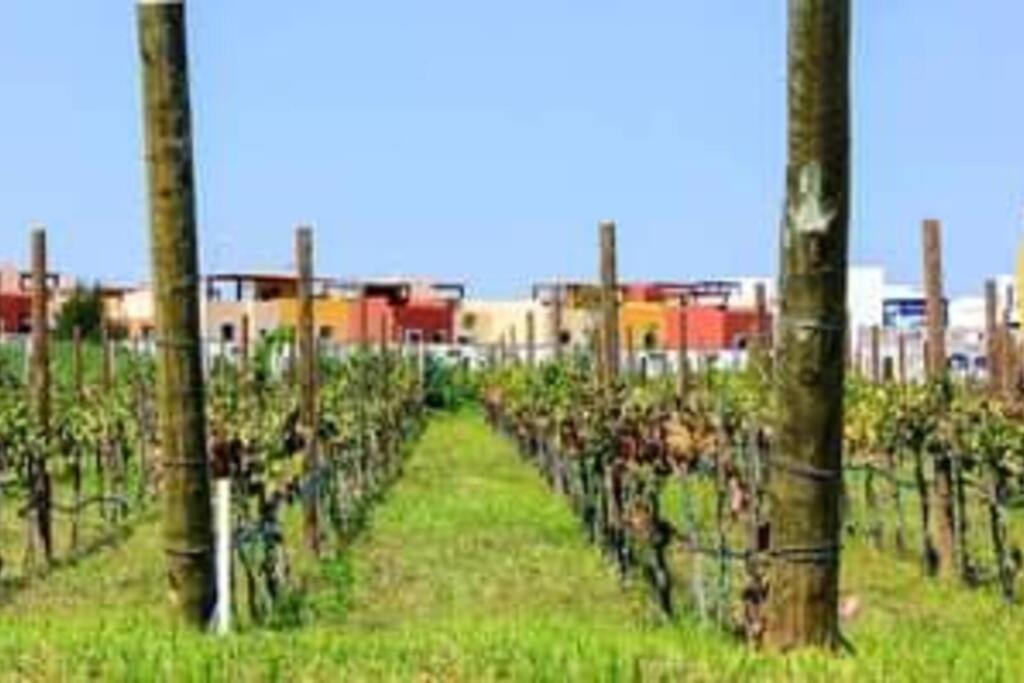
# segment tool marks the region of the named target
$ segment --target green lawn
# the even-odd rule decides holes
[[[159,539],[153,522],[142,523],[124,543],[14,594],[0,609],[0,680],[325,680],[596,681],[607,680],[971,680],[1024,680],[1024,656],[1016,645],[1024,634],[1022,614],[1003,608],[995,597],[923,580],[913,562],[900,563],[856,545],[844,555],[845,595],[855,594],[865,607],[845,630],[859,652],[856,657],[831,658],[818,653],[786,658],[757,655],[687,618],[667,625],[653,614],[640,586],[622,586],[608,564],[583,539],[569,510],[516,455],[512,446],[492,434],[475,413],[434,419],[404,472],[355,545],[318,568],[307,561],[299,564],[307,594],[302,625],[288,630],[247,632],[221,640],[174,629],[165,616]]]

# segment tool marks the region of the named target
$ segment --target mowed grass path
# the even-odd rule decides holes
[[[404,474],[374,514],[364,534],[349,549],[319,565],[305,560],[297,564],[307,593],[303,624],[284,630],[255,630],[219,639],[178,629],[166,619],[159,538],[154,522],[143,523],[126,543],[19,593],[0,608],[0,680],[455,681],[812,680],[816,681],[913,680],[1024,680],[1024,658],[1017,645],[1024,633],[1019,613],[1002,608],[991,596],[923,580],[912,562],[898,563],[855,545],[844,556],[844,589],[864,602],[862,613],[845,629],[860,651],[857,657],[834,657],[811,653],[789,658],[759,655],[684,617],[668,625],[652,613],[642,587],[622,584],[598,552],[585,542],[565,502],[553,494],[507,442],[491,433],[476,413],[436,417],[408,462]]]

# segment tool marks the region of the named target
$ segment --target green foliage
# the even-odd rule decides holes
[[[59,339],[69,340],[73,337],[73,332],[76,327],[80,329],[83,339],[98,341],[101,335],[105,316],[105,308],[101,291],[98,285],[89,288],[79,285],[74,290],[71,295],[63,304],[57,314],[55,335]]]
[[[437,410],[456,411],[480,399],[479,398],[478,375],[460,364],[452,364],[428,355],[426,359],[424,400],[426,407]]]

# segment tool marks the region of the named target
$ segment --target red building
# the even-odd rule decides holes
[[[9,333],[28,333],[31,329],[31,297],[25,294],[7,293],[0,293],[0,330]]]
[[[740,285],[727,281],[711,281],[682,285],[655,285],[665,301],[675,298],[680,304],[666,307],[665,339],[667,348],[677,348],[681,331],[685,329],[688,348],[694,351],[733,351],[745,349],[752,339],[768,334],[771,329],[771,315],[766,311],[760,311],[754,307],[734,307],[729,302],[737,293]]]
[[[713,351],[740,350],[746,348],[751,339],[756,337],[762,329],[761,317],[755,309],[731,309],[717,306],[701,305],[693,305],[684,307],[675,306],[666,308],[666,347],[677,348],[679,341],[681,326],[680,315],[686,315],[685,325],[688,349],[695,351]]]
[[[390,342],[405,341],[415,343],[422,339],[430,343],[453,343],[455,330],[456,310],[464,295],[464,286],[456,284],[431,284],[427,285],[406,281],[384,282],[365,282],[358,286],[359,296],[353,305],[353,314],[349,316],[348,333],[349,341],[379,342],[384,334]]]

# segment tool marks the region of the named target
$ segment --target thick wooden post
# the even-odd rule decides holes
[[[938,220],[926,220],[923,225],[924,271],[927,323],[927,364],[929,380],[942,384],[948,381],[948,369],[945,334],[945,315],[941,243],[941,226]],[[956,571],[956,518],[955,511],[952,461],[950,453],[935,453],[934,458],[935,473],[934,486],[936,513],[932,518],[936,526],[935,531],[938,570],[940,574],[952,576]]]
[[[46,564],[52,563],[53,558],[51,481],[48,469],[47,453],[50,443],[51,387],[49,338],[49,299],[46,234],[44,228],[35,228],[31,236],[31,276],[32,280],[31,313],[32,323],[30,381],[33,414],[36,422],[37,433],[43,445],[43,451],[33,454],[29,465],[32,473],[29,479],[33,504],[29,518],[29,524],[35,524],[35,532],[28,532],[34,546],[36,539],[41,544]]]
[[[317,416],[316,381],[317,359],[314,336],[313,279],[313,247],[312,228],[300,227],[296,230],[295,247],[298,281],[298,317],[297,324],[298,378],[300,394],[300,413],[305,449],[304,472],[307,477],[316,477],[319,465],[316,431]],[[315,554],[319,554],[321,541],[318,498],[315,486],[303,502],[304,518],[304,534],[307,547]]]
[[[600,248],[601,308],[602,312],[601,353],[603,360],[601,364],[601,383],[606,388],[611,388],[618,379],[620,362],[619,327],[619,298],[617,274],[616,231],[615,223],[611,221],[603,221],[599,224]]]
[[[535,315],[533,311],[528,311],[526,315],[526,334],[527,356],[527,366],[532,369],[536,367],[536,326]]]
[[[996,280],[989,280],[985,282],[986,364],[988,375],[988,384],[991,394],[995,397],[1002,389],[1002,385],[1001,328],[998,318],[997,285]]]
[[[788,83],[789,129],[785,219],[783,223],[780,317],[776,388],[780,413],[767,491],[770,504],[770,573],[764,639],[766,645],[779,651],[808,646],[834,647],[839,643],[838,612],[842,462],[844,347],[847,334],[846,308],[849,193],[850,108],[849,72],[850,0],[789,0],[789,70]]]
[[[144,82],[146,148],[158,357],[158,407],[163,465],[164,537],[171,601],[181,618],[199,627],[207,625],[216,603],[210,479],[206,445],[203,380],[200,341],[200,313],[193,160],[184,1],[180,0],[138,0],[139,29]]]
[[[509,333],[510,347],[513,361],[511,365],[516,366],[521,365],[521,355],[518,338],[516,325],[514,324],[509,327]]]

